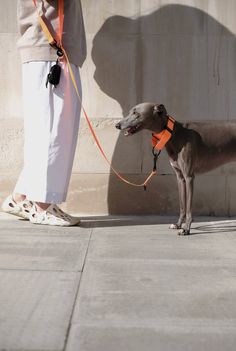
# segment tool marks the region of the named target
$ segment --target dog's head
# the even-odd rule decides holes
[[[143,129],[147,129],[156,132],[160,132],[164,127],[164,119],[167,115],[167,112],[163,104],[146,103],[142,103],[133,107],[130,111],[127,117],[123,118],[121,121],[116,124],[116,128],[121,130],[125,130],[125,135],[127,136],[135,134]]]

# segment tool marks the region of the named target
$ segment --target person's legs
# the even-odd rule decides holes
[[[24,166],[14,190],[14,198],[16,202],[26,197],[37,204],[37,209],[40,211],[44,210],[52,203],[56,204],[65,201],[68,189],[74,157],[78,133],[80,114],[80,104],[75,92],[68,70],[67,65],[63,63],[60,84],[55,88],[50,85],[46,88],[45,86],[46,78],[52,64],[52,62],[31,62],[23,65],[23,86],[25,145],[24,146]],[[80,92],[81,92],[81,86],[78,68],[72,66]]]

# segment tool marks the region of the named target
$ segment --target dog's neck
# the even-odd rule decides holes
[[[174,121],[173,130],[172,130],[170,139],[164,144],[164,148],[165,147],[169,157],[174,160],[177,160],[178,154],[181,150],[184,144],[184,129],[185,129],[183,125],[175,120]],[[168,127],[168,123],[169,119],[173,119],[167,114],[162,116],[161,115],[161,120],[160,120],[154,124],[152,130],[154,137],[154,138],[160,136],[165,129],[170,130]],[[176,135],[179,134],[180,132],[183,137],[176,138]],[[153,138],[153,146],[155,142]]]
[[[179,152],[180,152],[182,148],[185,143],[185,128],[182,123],[179,122],[175,120],[173,128],[172,135],[168,142],[165,144],[165,148],[167,152],[169,157],[174,160],[177,160]],[[149,129],[155,134],[158,134],[167,129],[168,121],[170,117],[168,114],[166,114],[161,116],[159,121],[155,120],[152,126],[153,127]],[[181,134],[181,137],[175,137],[180,134]]]
[[[175,121],[172,117],[168,116],[167,115],[167,120],[166,124],[161,118],[159,121],[160,122],[161,121],[163,125],[161,128],[161,132],[157,133],[152,133],[152,140],[153,148],[155,149],[162,150],[166,145],[170,139],[171,139],[174,127]]]
[[[179,152],[180,152],[182,148],[185,143],[185,139],[184,134],[185,136],[184,129],[185,129],[183,125],[180,122],[176,121],[175,122],[174,128],[173,130],[171,139],[168,142],[165,147],[169,157],[174,160],[177,160]],[[177,138],[176,136],[179,134],[181,134],[182,137]]]
[[[164,115],[161,119],[161,125],[162,123],[161,127],[162,129],[160,130],[163,130],[167,128],[168,121],[169,117],[169,115],[165,114],[167,115]]]
[[[150,129],[153,133],[157,134],[161,132],[166,129],[168,123],[169,115],[166,114],[156,118],[152,121],[152,125],[147,129]]]

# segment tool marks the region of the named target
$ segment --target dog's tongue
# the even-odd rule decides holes
[[[136,128],[132,127],[128,129],[127,129],[124,134],[125,136],[129,136],[133,134],[133,132],[135,129]]]

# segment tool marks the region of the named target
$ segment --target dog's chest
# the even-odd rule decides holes
[[[169,157],[169,161],[171,166],[172,166],[172,168],[176,169],[180,169],[180,167],[177,159],[176,161]]]

